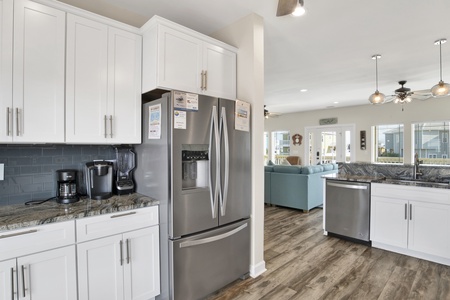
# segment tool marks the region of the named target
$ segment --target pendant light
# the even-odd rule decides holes
[[[305,14],[306,11],[304,7],[304,2],[303,0],[299,0],[295,9],[291,14],[294,16],[300,16],[304,14]]]
[[[440,39],[434,42],[435,45],[439,45],[440,53],[440,79],[439,83],[432,87],[431,90],[433,97],[441,97],[446,96],[450,94],[450,85],[446,83],[443,82],[442,77],[442,44],[446,43],[447,39]]]
[[[385,96],[384,94],[379,92],[378,89],[378,66],[377,62],[381,57],[381,55],[377,54],[376,54],[372,56],[372,59],[375,60],[376,64],[376,90],[369,98],[369,102],[372,104],[383,104],[385,101]]]

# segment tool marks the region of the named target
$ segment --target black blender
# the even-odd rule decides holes
[[[114,190],[115,194],[119,195],[130,194],[135,191],[135,187],[132,174],[133,170],[135,167],[135,154],[132,148],[127,146],[115,146],[116,154],[116,178],[114,186]]]

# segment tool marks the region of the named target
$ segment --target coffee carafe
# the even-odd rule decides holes
[[[76,179],[77,175],[77,170],[68,169],[56,170],[57,178],[57,191],[56,202],[64,204],[73,203],[79,201],[79,197],[77,191],[77,183]]]
[[[113,171],[113,163],[108,161],[95,161],[86,163],[86,187],[88,196],[92,199],[99,200],[110,198],[112,195]]]

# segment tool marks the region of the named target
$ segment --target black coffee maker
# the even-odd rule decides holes
[[[77,170],[69,169],[65,169],[56,171],[57,175],[57,191],[56,202],[64,204],[73,203],[79,201],[79,197],[77,191],[77,179],[76,181],[77,174]]]

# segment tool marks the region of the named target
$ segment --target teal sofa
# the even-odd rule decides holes
[[[338,164],[322,164],[324,165],[304,166],[291,166],[279,165],[265,166],[265,193],[264,202],[268,204],[300,209],[306,212],[313,208],[323,204],[323,175],[337,173],[338,171]]]

